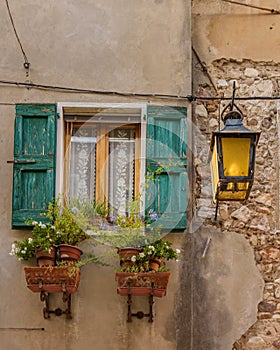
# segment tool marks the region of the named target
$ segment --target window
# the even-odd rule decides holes
[[[105,105],[60,103],[58,106],[59,116],[57,120],[56,105],[17,105],[15,125],[15,152],[13,202],[13,228],[24,226],[25,217],[36,218],[56,194],[68,193],[70,197],[95,200],[99,202],[107,201],[110,207],[122,214],[127,211],[126,202],[141,192],[142,185],[146,182],[146,194],[142,202],[146,210],[153,209],[157,212],[163,228],[169,229],[182,229],[186,228],[187,154],[186,144],[187,114],[186,108],[177,107],[127,104],[114,104],[110,106]]]
[[[65,172],[67,181],[64,181],[65,190],[64,193],[69,193],[69,198],[77,198],[81,200],[91,200],[101,203],[106,202],[113,213],[117,213],[123,215],[128,211],[127,202],[132,201],[135,195],[139,193],[139,182],[134,180],[139,178],[139,159],[137,159],[137,153],[136,146],[139,147],[139,129],[139,125],[120,125],[108,126],[100,125],[90,122],[81,123],[66,122],[67,137],[66,152],[68,153]]]

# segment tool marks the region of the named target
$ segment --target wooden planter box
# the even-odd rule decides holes
[[[156,297],[162,297],[166,295],[166,291],[170,275],[170,272],[148,272],[138,273],[120,272],[116,272],[115,277],[118,285],[117,290],[118,294],[122,296],[126,296],[130,295],[135,296],[150,296],[151,294]]]
[[[78,289],[80,278],[80,270],[76,268],[70,267],[25,267],[24,269],[27,286],[31,291],[36,292],[59,293],[63,292],[70,293],[74,293]]]

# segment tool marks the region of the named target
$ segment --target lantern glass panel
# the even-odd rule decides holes
[[[218,166],[217,156],[216,141],[216,137],[215,139],[215,144],[213,150],[211,164],[212,185],[213,195],[215,199],[215,194],[217,189],[218,179],[219,181]]]
[[[250,186],[250,182],[236,182],[238,183],[228,182],[230,183],[223,184],[219,186],[218,185],[217,198],[219,200],[244,200],[247,198],[248,190]]]
[[[243,177],[249,175],[250,153],[250,148],[251,138],[241,138],[221,137],[222,144],[223,164],[224,176],[230,176]]]

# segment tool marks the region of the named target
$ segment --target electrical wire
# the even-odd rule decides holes
[[[217,89],[209,72],[208,71],[207,67],[203,61],[201,59],[198,53],[192,45],[192,51],[194,52],[195,56],[199,63],[202,68],[202,70],[207,76],[216,93],[218,93],[217,90]]]
[[[273,14],[280,14],[280,11],[278,10],[262,7],[257,6],[249,4],[242,3],[237,1],[229,0],[222,0],[222,1],[234,4],[243,6],[252,8],[264,11],[267,11]]]
[[[125,92],[109,91],[105,91],[88,89],[68,87],[48,85],[44,84],[38,84],[26,82],[18,82],[12,81],[0,80],[0,84],[20,87],[33,88],[47,90],[59,91],[75,93],[97,94],[106,95],[111,95],[133,97],[157,98],[183,100],[189,97],[183,96],[167,94],[159,94],[139,93]]]
[[[10,7],[8,1],[9,0],[5,0],[9,16],[14,32],[15,35],[19,45],[24,58],[24,67],[27,69],[29,69],[30,64],[28,60],[27,56],[23,48],[23,46],[18,35],[11,12]]]
[[[225,101],[232,100],[232,97],[210,96],[202,96],[190,95],[180,96],[168,94],[160,94],[138,93],[126,92],[108,91],[104,91],[98,90],[67,87],[53,85],[39,84],[24,82],[19,82],[3,80],[0,80],[0,84],[4,85],[15,86],[22,88],[31,88],[47,90],[68,92],[73,93],[95,94],[115,96],[133,97],[156,98],[161,99],[165,99],[186,100],[190,102],[198,101],[202,102],[205,101]],[[248,96],[246,97],[235,97],[235,100],[243,101],[254,100],[271,101],[276,100],[280,100],[280,96]]]

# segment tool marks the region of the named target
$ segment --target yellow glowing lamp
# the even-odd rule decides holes
[[[211,160],[212,180],[213,198],[215,202],[224,201],[243,201],[247,199],[253,183],[256,151],[256,147],[260,136],[260,132],[255,132],[248,129],[242,125],[243,115],[238,111],[232,110],[227,113],[223,119],[225,123],[225,127],[220,131],[213,132],[211,143]]]

